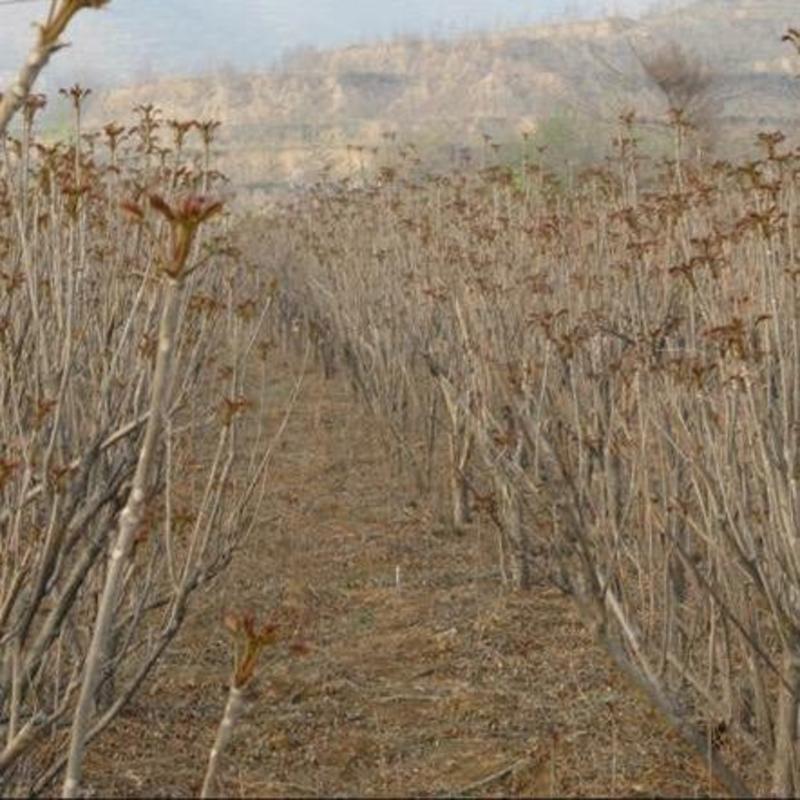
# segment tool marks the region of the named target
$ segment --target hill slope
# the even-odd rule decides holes
[[[225,122],[223,167],[239,185],[251,187],[314,179],[327,164],[339,172],[358,167],[373,154],[353,151],[347,145],[377,145],[385,131],[394,131],[426,148],[476,143],[484,132],[500,140],[516,137],[523,130],[534,130],[555,114],[568,114],[578,120],[613,121],[623,108],[632,108],[651,118],[663,114],[663,101],[647,81],[637,57],[668,41],[677,41],[703,57],[715,73],[714,93],[721,110],[721,121],[727,129],[792,127],[797,99],[798,58],[780,39],[788,26],[800,24],[800,14],[793,0],[701,0],[679,11],[649,14],[639,21],[620,17],[599,21],[533,26],[449,40],[400,40],[325,51],[304,51],[287,60],[280,71],[249,75],[230,73],[205,79],[168,79],[97,95],[90,114],[94,122],[129,119],[129,110],[138,103],[156,102],[168,117],[216,118]]]

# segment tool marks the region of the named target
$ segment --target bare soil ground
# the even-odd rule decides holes
[[[494,532],[480,522],[460,538],[444,528],[415,499],[413,490],[393,475],[375,425],[353,399],[344,380],[325,381],[312,368],[273,464],[267,516],[257,535],[195,607],[181,635],[143,692],[92,750],[85,781],[101,795],[190,796],[199,793],[207,758],[223,709],[231,661],[229,638],[220,620],[226,609],[252,609],[259,618],[301,619],[310,654],[296,659],[280,648],[263,660],[254,700],[226,758],[220,790],[232,796],[451,795],[489,796],[646,795],[697,796],[718,793],[704,766],[615,672],[589,637],[569,602],[545,586],[524,596],[505,591],[497,576]],[[275,378],[272,422],[277,427],[294,379],[288,366]]]

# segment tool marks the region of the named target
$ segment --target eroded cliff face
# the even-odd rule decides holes
[[[263,74],[223,74],[201,79],[164,78],[156,82],[98,94],[90,109],[89,122],[130,121],[133,106],[156,102],[166,118],[220,119],[224,124],[218,143],[222,167],[239,186],[260,187],[313,181],[324,171],[338,175],[370,168],[380,156],[374,152],[390,131],[425,148],[479,144],[484,133],[502,141],[532,131],[558,109],[569,109],[587,120],[613,119],[622,108],[635,108],[641,115],[654,117],[663,113],[663,101],[646,81],[636,55],[673,39],[704,57],[715,71],[722,124],[777,126],[794,116],[797,57],[779,39],[789,25],[800,25],[800,14],[793,0],[703,0],[681,11],[651,15],[638,21],[623,18],[528,27],[449,40],[400,40],[325,51],[306,51],[286,60],[280,70]]]

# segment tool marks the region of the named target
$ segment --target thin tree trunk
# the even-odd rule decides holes
[[[462,532],[471,520],[469,497],[469,490],[468,467],[472,449],[472,435],[466,431],[467,424],[465,419],[460,419],[455,427],[450,436],[451,470],[450,478],[451,482],[452,518],[453,529],[457,532]]]
[[[201,793],[201,798],[207,798],[215,794],[215,790],[222,753],[229,743],[234,729],[244,710],[246,703],[243,689],[235,685],[231,685],[222,721],[219,726],[214,744],[210,752],[208,765]]]
[[[38,76],[46,66],[53,54],[62,47],[59,39],[74,15],[84,7],[100,7],[110,0],[84,0],[80,2],[62,2],[44,25],[40,27],[36,44],[32,47],[25,62],[8,90],[0,98],[0,137],[3,137],[9,124],[32,90]]]
[[[520,501],[514,488],[504,478],[497,478],[497,484],[500,507],[499,512],[504,535],[507,545],[510,575],[513,587],[518,590],[527,590],[531,587],[530,554],[530,544],[523,524]]]
[[[467,483],[462,473],[454,466],[451,472],[451,489],[452,511],[452,519],[453,529],[457,532],[462,532],[470,520],[470,512],[469,507]]]
[[[125,506],[120,515],[116,540],[110,558],[104,587],[95,622],[91,644],[87,655],[80,695],[74,716],[63,793],[64,798],[74,798],[79,791],[86,738],[97,685],[105,657],[108,653],[109,637],[125,566],[129,558],[134,537],[143,519],[148,482],[163,415],[167,411],[172,357],[177,326],[181,284],[175,280],[167,280],[165,305],[161,317],[158,347],[149,414],[132,487]]]
[[[797,781],[798,696],[800,698],[800,642],[790,639],[784,646],[782,670],[785,683],[780,684],[775,728],[775,745],[772,782],[772,794],[777,797],[795,797],[799,788]]]

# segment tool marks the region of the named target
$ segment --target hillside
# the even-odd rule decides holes
[[[403,138],[444,157],[457,145],[476,145],[484,132],[499,141],[516,139],[521,131],[534,131],[558,115],[568,117],[573,127],[586,128],[599,122],[612,123],[621,109],[634,108],[647,119],[663,114],[663,101],[648,82],[636,57],[669,40],[679,42],[703,57],[715,73],[714,94],[725,130],[749,133],[756,128],[790,128],[795,120],[797,59],[780,37],[800,16],[792,0],[702,0],[677,11],[652,13],[639,20],[624,18],[525,27],[449,40],[397,40],[326,51],[306,50],[286,59],[280,70],[264,74],[220,74],[208,79],[171,78],[97,95],[89,116],[95,123],[129,119],[130,109],[140,103],[156,102],[168,117],[218,118],[224,122],[223,167],[239,186],[262,187],[313,180],[328,165],[337,173],[368,165],[374,153],[352,149],[349,145],[378,146],[383,132],[396,131]]]

